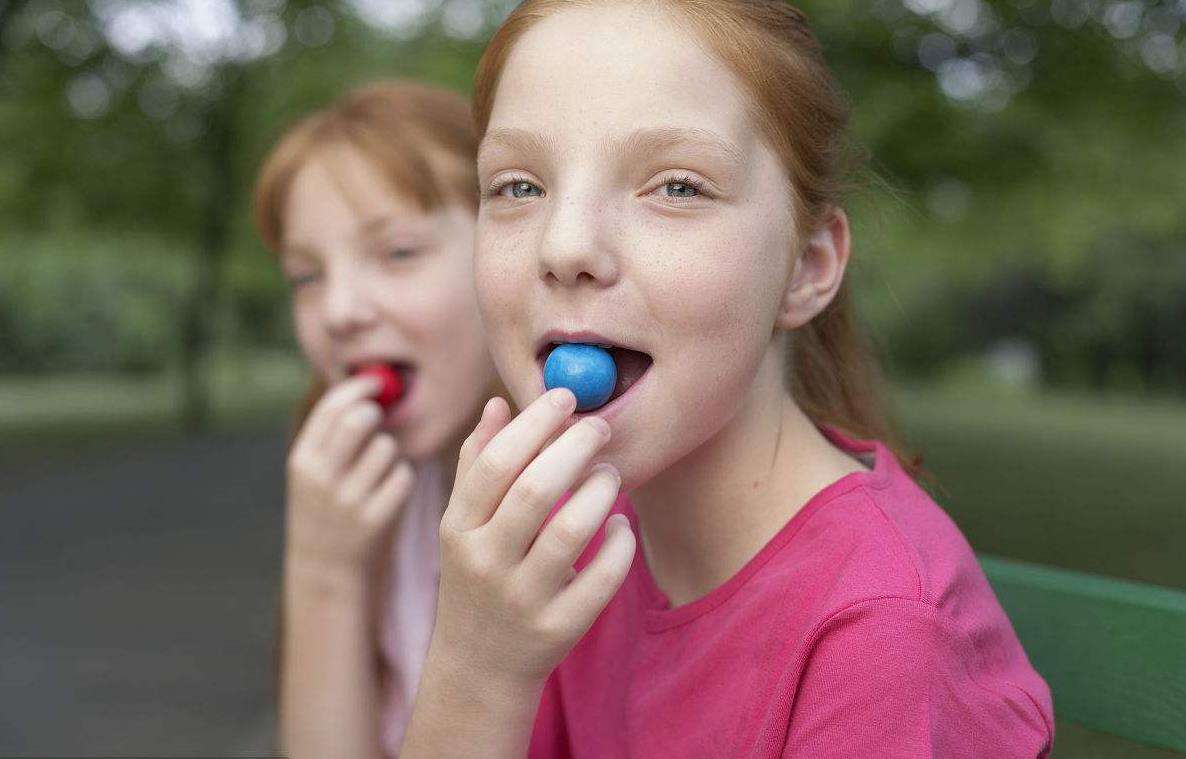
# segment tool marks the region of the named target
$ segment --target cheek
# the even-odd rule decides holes
[[[293,295],[292,315],[295,333],[298,344],[307,361],[323,375],[329,371],[329,350],[324,332],[321,328],[319,309],[305,297]]]
[[[756,335],[769,335],[776,309],[779,275],[762,251],[761,240],[730,235],[707,241],[699,240],[693,255],[686,247],[652,289],[654,313],[663,314],[662,320],[668,329],[686,339],[697,335],[700,342],[710,341],[729,352],[744,348]]]
[[[492,351],[501,352],[501,345],[512,338],[509,332],[512,325],[522,322],[519,315],[523,308],[526,294],[522,280],[522,273],[516,265],[514,257],[501,255],[497,252],[480,248],[475,260],[474,280],[478,306],[490,341]]]

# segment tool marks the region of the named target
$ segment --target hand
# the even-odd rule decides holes
[[[398,445],[390,433],[378,431],[383,416],[378,404],[369,399],[380,383],[373,376],[351,378],[331,388],[314,407],[291,449],[287,463],[287,557],[290,564],[360,573],[368,571],[380,547],[385,545],[400,509],[410,492],[414,473],[408,461],[399,459]]]
[[[624,581],[635,551],[634,535],[621,515],[605,520],[619,492],[620,478],[613,466],[597,465],[588,473],[590,462],[611,436],[608,424],[596,417],[586,418],[554,437],[575,409],[576,400],[568,389],[555,389],[543,395],[507,424],[511,411],[500,397],[488,402],[477,426],[462,446],[451,500],[441,523],[441,585],[430,662],[442,663],[451,671],[528,691],[539,686],[596,619]],[[572,566],[604,521],[607,532],[603,545],[579,575]],[[556,502],[587,473],[564,506],[541,531]]]

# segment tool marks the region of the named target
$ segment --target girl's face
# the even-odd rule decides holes
[[[395,433],[405,454],[418,461],[436,455],[465,432],[496,380],[488,354],[472,287],[473,213],[457,203],[428,214],[392,192],[389,184],[363,156],[349,147],[329,147],[308,161],[295,177],[284,208],[283,269],[292,286],[294,318],[299,345],[316,372],[330,384],[342,380],[363,363],[400,364],[410,382],[403,400],[391,410],[384,425]]]
[[[482,191],[475,270],[479,301],[497,369],[520,407],[544,391],[541,360],[551,342],[606,342],[638,353],[614,353],[631,388],[596,413],[611,423],[614,436],[601,455],[620,469],[627,487],[640,485],[720,432],[744,404],[758,397],[754,380],[763,361],[779,360],[776,321],[791,271],[796,232],[787,173],[750,118],[748,95],[733,74],[670,17],[626,3],[561,11],[538,24],[518,41],[505,67],[478,162]]]

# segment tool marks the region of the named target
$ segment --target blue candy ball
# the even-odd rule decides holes
[[[559,345],[551,351],[544,365],[544,379],[546,388],[566,387],[573,392],[577,400],[577,411],[585,411],[597,408],[605,404],[612,394],[616,383],[616,365],[609,352],[598,346],[576,343]]]

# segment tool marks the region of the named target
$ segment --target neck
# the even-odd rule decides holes
[[[782,388],[781,351],[773,347],[762,364],[749,394],[737,413],[717,434],[665,471],[629,494],[639,518],[642,551],[653,577],[675,607],[701,597],[731,578],[763,547],[816,492],[847,473],[865,467],[833,446]]]

